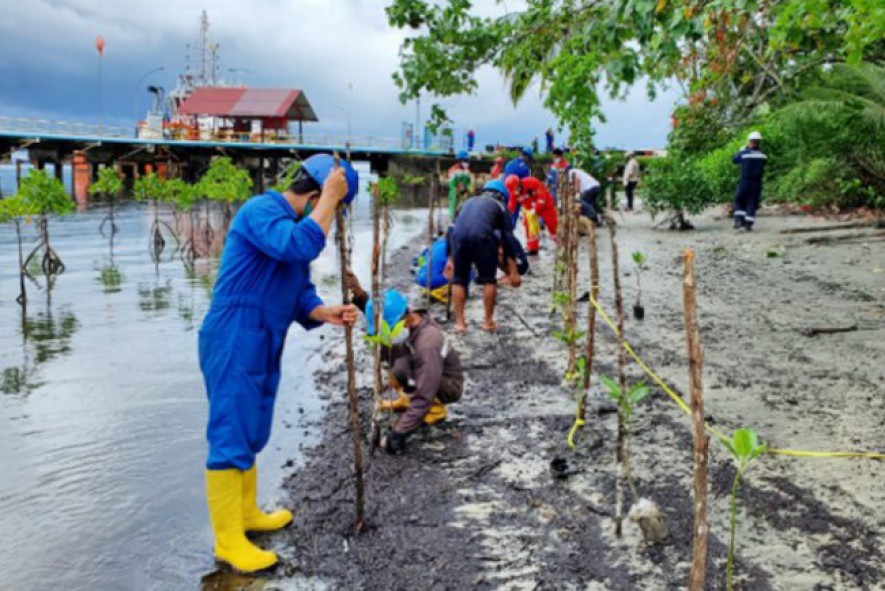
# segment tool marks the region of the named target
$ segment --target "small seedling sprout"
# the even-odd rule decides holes
[[[634,251],[631,256],[637,269],[637,298],[636,305],[641,307],[641,272],[647,259],[646,255],[639,251]]]
[[[617,405],[619,414],[624,426],[624,441],[618,443],[623,443],[624,448],[623,461],[624,469],[629,487],[634,499],[638,498],[632,479],[632,471],[629,458],[629,446],[630,432],[629,427],[637,405],[651,393],[650,388],[643,382],[635,384],[625,392],[616,380],[607,375],[600,375],[600,380],[606,389],[609,396]]]
[[[728,591],[733,591],[733,579],[736,523],[737,523],[737,497],[739,484],[741,479],[748,469],[752,461],[767,450],[767,445],[759,442],[756,432],[750,429],[742,428],[735,431],[731,439],[722,438],[722,442],[731,453],[736,467],[736,471],[731,490],[730,502],[731,510],[730,533],[730,541],[727,559],[726,586]]]

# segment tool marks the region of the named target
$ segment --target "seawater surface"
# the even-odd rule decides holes
[[[28,285],[29,300],[25,316],[15,299],[18,294],[15,235],[11,225],[0,226],[0,535],[0,589],[33,590],[195,589],[204,575],[214,570],[203,477],[207,405],[197,359],[197,330],[209,303],[217,259],[201,259],[188,269],[173,252],[171,240],[162,261],[155,265],[147,247],[152,216],[147,205],[128,203],[117,208],[118,231],[111,251],[109,239],[98,231],[107,209],[101,206],[49,221],[51,241],[67,267],[49,291],[42,275]],[[283,375],[270,444],[260,460],[261,498],[265,503],[275,498],[286,461],[300,462],[299,447],[314,443],[318,435],[305,428],[323,410],[309,377],[323,364],[317,353],[319,339],[339,337],[341,330],[328,326],[308,333],[296,326],[291,330],[283,360]],[[356,203],[352,226],[354,268],[367,283],[371,243],[370,198],[363,194]],[[312,276],[322,295],[329,303],[341,301],[335,243],[331,235],[325,250],[313,265]],[[426,211],[399,212],[389,248],[396,249],[423,229]],[[26,248],[33,247],[36,234],[33,225],[25,227]],[[165,210],[162,217],[171,223],[171,213]]]

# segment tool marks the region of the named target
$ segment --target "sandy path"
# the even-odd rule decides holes
[[[392,458],[381,452],[370,459],[367,477],[368,516],[373,529],[359,537],[349,535],[353,516],[349,437],[345,427],[340,343],[326,343],[331,369],[316,379],[319,392],[331,398],[324,443],[310,453],[307,464],[286,485],[296,511],[295,528],[271,539],[285,560],[271,584],[284,588],[447,589],[536,589],[647,590],[684,588],[690,559],[691,499],[691,439],[688,419],[658,390],[639,411],[634,428],[634,471],[639,494],[656,500],[666,516],[671,536],[663,547],[645,547],[635,524],[627,523],[623,539],[614,538],[613,525],[615,416],[595,385],[591,394],[593,412],[575,453],[564,445],[575,403],[559,383],[565,366],[565,347],[549,336],[555,325],[550,317],[552,252],[544,250],[521,290],[502,289],[497,337],[478,330],[482,304],[475,296],[467,307],[472,331],[454,340],[465,361],[469,381],[463,402],[450,407],[450,420],[411,439],[407,456]],[[688,378],[682,317],[680,252],[690,245],[697,253],[700,323],[706,358],[704,375],[709,419],[722,431],[751,426],[776,446],[818,450],[885,449],[885,242],[857,242],[829,245],[807,245],[810,234],[780,235],[781,228],[821,223],[799,218],[762,217],[753,234],[733,234],[727,222],[704,216],[693,233],[652,230],[647,217],[636,213],[624,219],[619,236],[627,308],[635,295],[629,252],[640,249],[650,257],[643,279],[646,320],[628,320],[626,335],[653,369],[683,392]],[[768,458],[754,464],[742,489],[737,572],[741,589],[885,589],[885,558],[881,541],[885,532],[885,464],[866,460]],[[731,467],[723,449],[713,444],[709,589],[723,589]],[[599,326],[596,370],[613,374],[617,350],[607,328]],[[602,303],[612,312],[610,257],[606,233],[601,233]],[[408,286],[407,264],[414,252],[397,252],[392,266],[395,286]],[[550,478],[549,461],[564,456],[577,472],[565,481]],[[858,331],[810,337],[801,334],[806,328],[855,325]],[[369,400],[370,360],[363,352],[358,359],[364,398]],[[581,286],[588,284],[585,253],[581,251]],[[630,365],[630,380],[642,379],[638,366]],[[781,256],[765,256],[773,247]],[[514,317],[517,310],[529,327]]]

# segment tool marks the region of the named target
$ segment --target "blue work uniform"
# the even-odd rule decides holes
[[[272,190],[246,201],[233,220],[226,242],[210,308],[203,322],[199,336],[199,358],[209,401],[209,418],[207,432],[209,451],[207,466],[208,470],[249,469],[269,439],[277,390],[280,379],[280,361],[287,332],[291,322],[298,322],[307,330],[321,325],[309,318],[310,313],[323,303],[310,280],[309,265],[325,247],[325,233],[313,219],[300,219],[282,195]]]
[[[447,246],[445,237],[440,237],[432,245],[430,251],[430,260],[428,261],[428,248],[424,249],[419,258],[419,264],[416,270],[414,279],[416,284],[423,288],[427,288],[428,284],[428,262],[430,263],[430,289],[433,290],[448,284],[448,280],[444,277],[444,272],[447,262]]]
[[[740,177],[734,199],[734,216],[736,225],[743,225],[750,228],[755,221],[755,214],[761,200],[762,184],[765,165],[768,157],[759,149],[748,148],[740,151],[733,158],[733,162],[740,166]]]
[[[531,176],[531,168],[523,157],[518,157],[511,160],[505,165],[503,175],[504,180],[511,175],[515,175],[521,179],[526,178]],[[512,228],[515,227],[518,221],[521,209],[521,205],[517,202],[515,209],[511,216]]]
[[[498,263],[498,245],[503,248],[505,259],[514,258],[513,245],[514,238],[506,207],[500,200],[489,193],[485,193],[465,201],[450,231],[450,242],[449,247],[454,265],[453,283],[467,287],[470,281],[472,269],[476,269],[476,284],[496,283]]]

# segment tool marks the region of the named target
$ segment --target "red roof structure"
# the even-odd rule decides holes
[[[194,90],[179,107],[178,114],[185,115],[206,115],[220,117],[242,119],[283,119],[299,121],[318,121],[315,113],[303,92],[297,89],[266,89],[211,87],[199,87]]]

